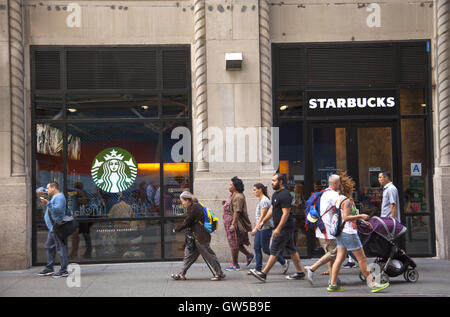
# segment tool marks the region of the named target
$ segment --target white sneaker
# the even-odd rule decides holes
[[[306,277],[308,281],[312,286],[313,284],[314,276],[314,272],[312,271],[311,270],[309,266],[305,266],[304,268],[306,272]]]

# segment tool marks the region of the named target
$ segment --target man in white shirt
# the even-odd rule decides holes
[[[322,195],[320,199],[320,215],[325,227],[325,235],[317,226],[316,231],[316,236],[319,240],[320,244],[325,251],[325,255],[321,257],[318,261],[311,266],[305,266],[306,276],[311,285],[313,284],[314,272],[320,267],[325,264],[328,264],[328,275],[336,258],[337,250],[337,245],[335,237],[327,233],[331,231],[331,217],[337,201],[339,197],[340,177],[334,174],[328,178],[329,186]]]
[[[379,183],[383,188],[383,194],[381,208],[381,217],[391,217],[395,219],[400,222],[400,211],[399,196],[397,188],[393,184],[391,180],[390,172],[384,171],[379,173],[378,178]]]

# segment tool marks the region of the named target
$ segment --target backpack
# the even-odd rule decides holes
[[[342,203],[349,198],[345,197],[347,198],[343,199],[339,205],[339,207],[334,210],[332,215],[331,224],[331,230],[330,234],[334,236],[334,237],[338,237],[342,232],[346,221],[342,222]]]
[[[218,225],[218,219],[209,208],[205,207],[203,204],[199,203],[196,203],[201,206],[203,211],[204,221],[199,221],[200,224],[204,226],[205,230],[209,233],[212,233],[217,229]]]
[[[319,228],[319,229],[326,237],[326,229],[321,217],[320,212],[320,199],[323,193],[331,189],[326,189],[319,192],[314,192],[305,203],[305,226],[306,230]],[[325,215],[329,210],[328,210],[323,214]]]

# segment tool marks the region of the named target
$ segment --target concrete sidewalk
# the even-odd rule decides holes
[[[406,282],[402,276],[391,278],[391,286],[383,292],[372,294],[366,286],[358,277],[359,269],[341,269],[340,278],[346,291],[338,293],[328,293],[326,290],[328,278],[316,273],[316,283],[312,288],[306,280],[298,281],[285,280],[285,276],[280,274],[280,266],[276,264],[268,278],[266,283],[261,283],[253,277],[247,275],[247,267],[241,264],[241,272],[226,272],[227,277],[224,281],[214,282],[208,281],[212,275],[205,263],[197,263],[192,266],[187,275],[188,281],[175,281],[169,276],[173,273],[178,273],[182,265],[178,262],[164,262],[121,264],[87,265],[81,265],[81,287],[67,287],[66,278],[53,278],[36,276],[43,267],[34,267],[30,269],[21,271],[0,271],[0,297],[21,296],[56,296],[79,297],[118,296],[198,297],[289,297],[312,296],[439,296],[450,297],[450,261],[426,258],[414,259],[418,265],[419,279],[416,283]],[[317,259],[302,260],[302,265],[308,265]],[[293,274],[294,268],[292,264],[288,272]],[[253,263],[250,268],[254,267]]]

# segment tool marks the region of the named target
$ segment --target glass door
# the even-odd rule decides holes
[[[328,187],[328,177],[333,174],[345,171],[352,177],[356,184],[353,198],[361,213],[365,213],[372,216],[379,215],[381,210],[382,190],[378,181],[378,172],[386,170],[391,172],[394,182],[398,179],[396,158],[394,154],[396,135],[394,123],[341,123],[313,124],[309,128],[311,146],[310,157],[310,172],[307,183],[308,193],[319,191]],[[313,234],[309,234],[308,239],[308,254],[314,256],[322,252]]]

